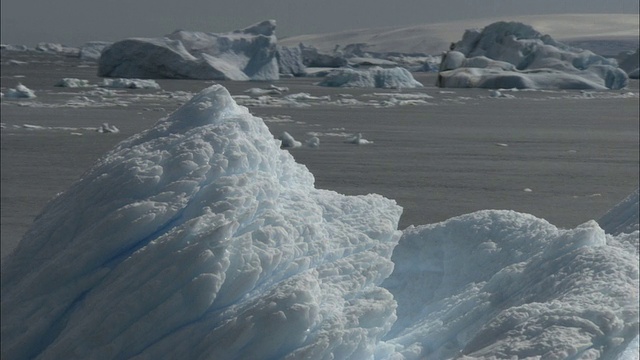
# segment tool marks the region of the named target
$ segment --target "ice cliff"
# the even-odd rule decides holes
[[[2,359],[24,359],[387,359],[590,358],[625,359],[638,353],[638,199],[636,192],[600,220],[605,231],[593,220],[573,229],[560,229],[534,216],[511,211],[485,210],[433,224],[396,230],[402,210],[395,202],[378,195],[348,196],[315,188],[313,175],[276,141],[262,120],[236,104],[225,88],[216,85],[202,91],[182,107],[147,130],[122,142],[100,159],[65,192],[53,199],[44,209],[13,253],[2,264],[1,303]]]
[[[556,41],[548,35],[541,34],[528,25],[515,22],[496,22],[480,30],[467,30],[460,41],[452,45],[452,50],[443,55],[439,74],[438,85],[442,87],[518,88],[569,89],[623,89],[628,83],[628,75],[617,66],[617,62],[613,59],[604,58],[589,51],[573,48]]]
[[[180,78],[214,80],[278,80],[277,41],[275,34],[276,20],[267,20],[244,29],[222,34],[195,32],[180,30],[161,38],[135,38],[118,41],[103,50],[99,60],[98,75],[106,77],[141,78]]]

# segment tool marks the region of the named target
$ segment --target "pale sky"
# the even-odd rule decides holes
[[[560,13],[638,13],[639,0],[388,0],[232,0],[228,1],[210,0],[2,0],[0,4],[1,10],[1,43],[34,46],[40,42],[60,43],[71,46],[80,46],[88,41],[116,41],[131,37],[160,37],[177,29],[221,33],[242,28],[263,20],[273,19],[277,21],[276,35],[280,38],[297,35],[333,32],[354,29],[394,26],[403,26],[487,17]]]

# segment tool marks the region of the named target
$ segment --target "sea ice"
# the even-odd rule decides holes
[[[528,25],[515,22],[496,22],[481,30],[467,30],[460,41],[455,44],[452,50],[444,54],[438,78],[438,86],[445,87],[515,88],[556,89],[622,89],[628,84],[628,75],[617,66],[617,61],[594,54],[590,51],[570,47],[556,41],[549,36],[541,34]]]

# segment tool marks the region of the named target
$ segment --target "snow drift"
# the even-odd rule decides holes
[[[276,21],[267,20],[244,29],[222,34],[195,32],[180,30],[161,38],[135,38],[119,41],[102,50],[99,62],[98,76],[132,78],[180,78],[214,80],[278,80],[277,41],[275,34]]]
[[[570,47],[556,41],[548,35],[541,34],[528,25],[515,22],[496,22],[481,30],[467,30],[462,39],[455,44],[452,50],[443,55],[438,80],[438,86],[445,87],[517,88],[574,89],[623,89],[628,83],[628,75],[618,67],[616,60],[605,58],[588,51]]]
[[[2,264],[2,359],[108,358],[267,359],[318,359],[525,358],[615,358],[622,353],[638,354],[638,269],[637,192],[611,212],[626,215],[622,225],[613,220],[606,233],[592,220],[572,230],[563,230],[530,215],[509,211],[485,210],[443,222],[396,231],[402,208],[379,195],[349,196],[315,188],[313,175],[280,146],[263,121],[236,104],[224,87],[215,84],[150,129],[124,141],[98,161],[83,177],[45,207],[16,249]]]

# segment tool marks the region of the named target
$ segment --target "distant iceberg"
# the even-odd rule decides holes
[[[624,70],[628,74],[629,78],[638,79],[640,76],[640,47],[634,51],[631,51],[620,53],[617,58],[620,68]]]
[[[624,221],[589,221],[574,229],[560,229],[531,215],[503,210],[484,210],[438,223],[397,230],[402,207],[379,195],[348,196],[315,188],[313,175],[280,146],[263,121],[235,102],[224,86],[210,86],[152,128],[122,142],[96,162],[77,182],[47,205],[1,268],[2,359],[124,359],[404,359],[617,358],[638,352],[638,223],[637,192],[611,211],[614,219],[623,214]]]
[[[467,30],[461,41],[454,44],[452,50],[443,55],[437,85],[443,87],[517,88],[556,89],[620,89],[626,87],[628,80],[627,74],[617,66],[617,62],[613,59],[605,58],[588,51],[570,47],[554,40],[548,35],[541,34],[528,25],[515,22],[496,22],[481,30]]]
[[[275,30],[276,24],[275,20],[267,20],[244,29],[222,34],[195,32],[180,30],[161,38],[133,38],[116,42],[102,51],[99,61],[98,75],[105,77],[140,78],[176,78],[214,80],[274,80],[279,79]]]
[[[109,46],[112,45],[112,42],[98,41],[90,41],[81,46],[79,50],[79,58],[82,60],[95,61],[99,60],[102,51]]]
[[[319,84],[320,86],[337,87],[360,87],[383,88],[410,88],[423,87],[423,85],[414,78],[409,71],[401,67],[389,68],[383,68],[375,66],[367,69],[353,69],[347,68],[332,70]]]
[[[79,55],[79,49],[75,47],[68,46],[57,43],[50,43],[42,42],[37,44],[35,48],[36,51],[70,56],[75,57]]]

